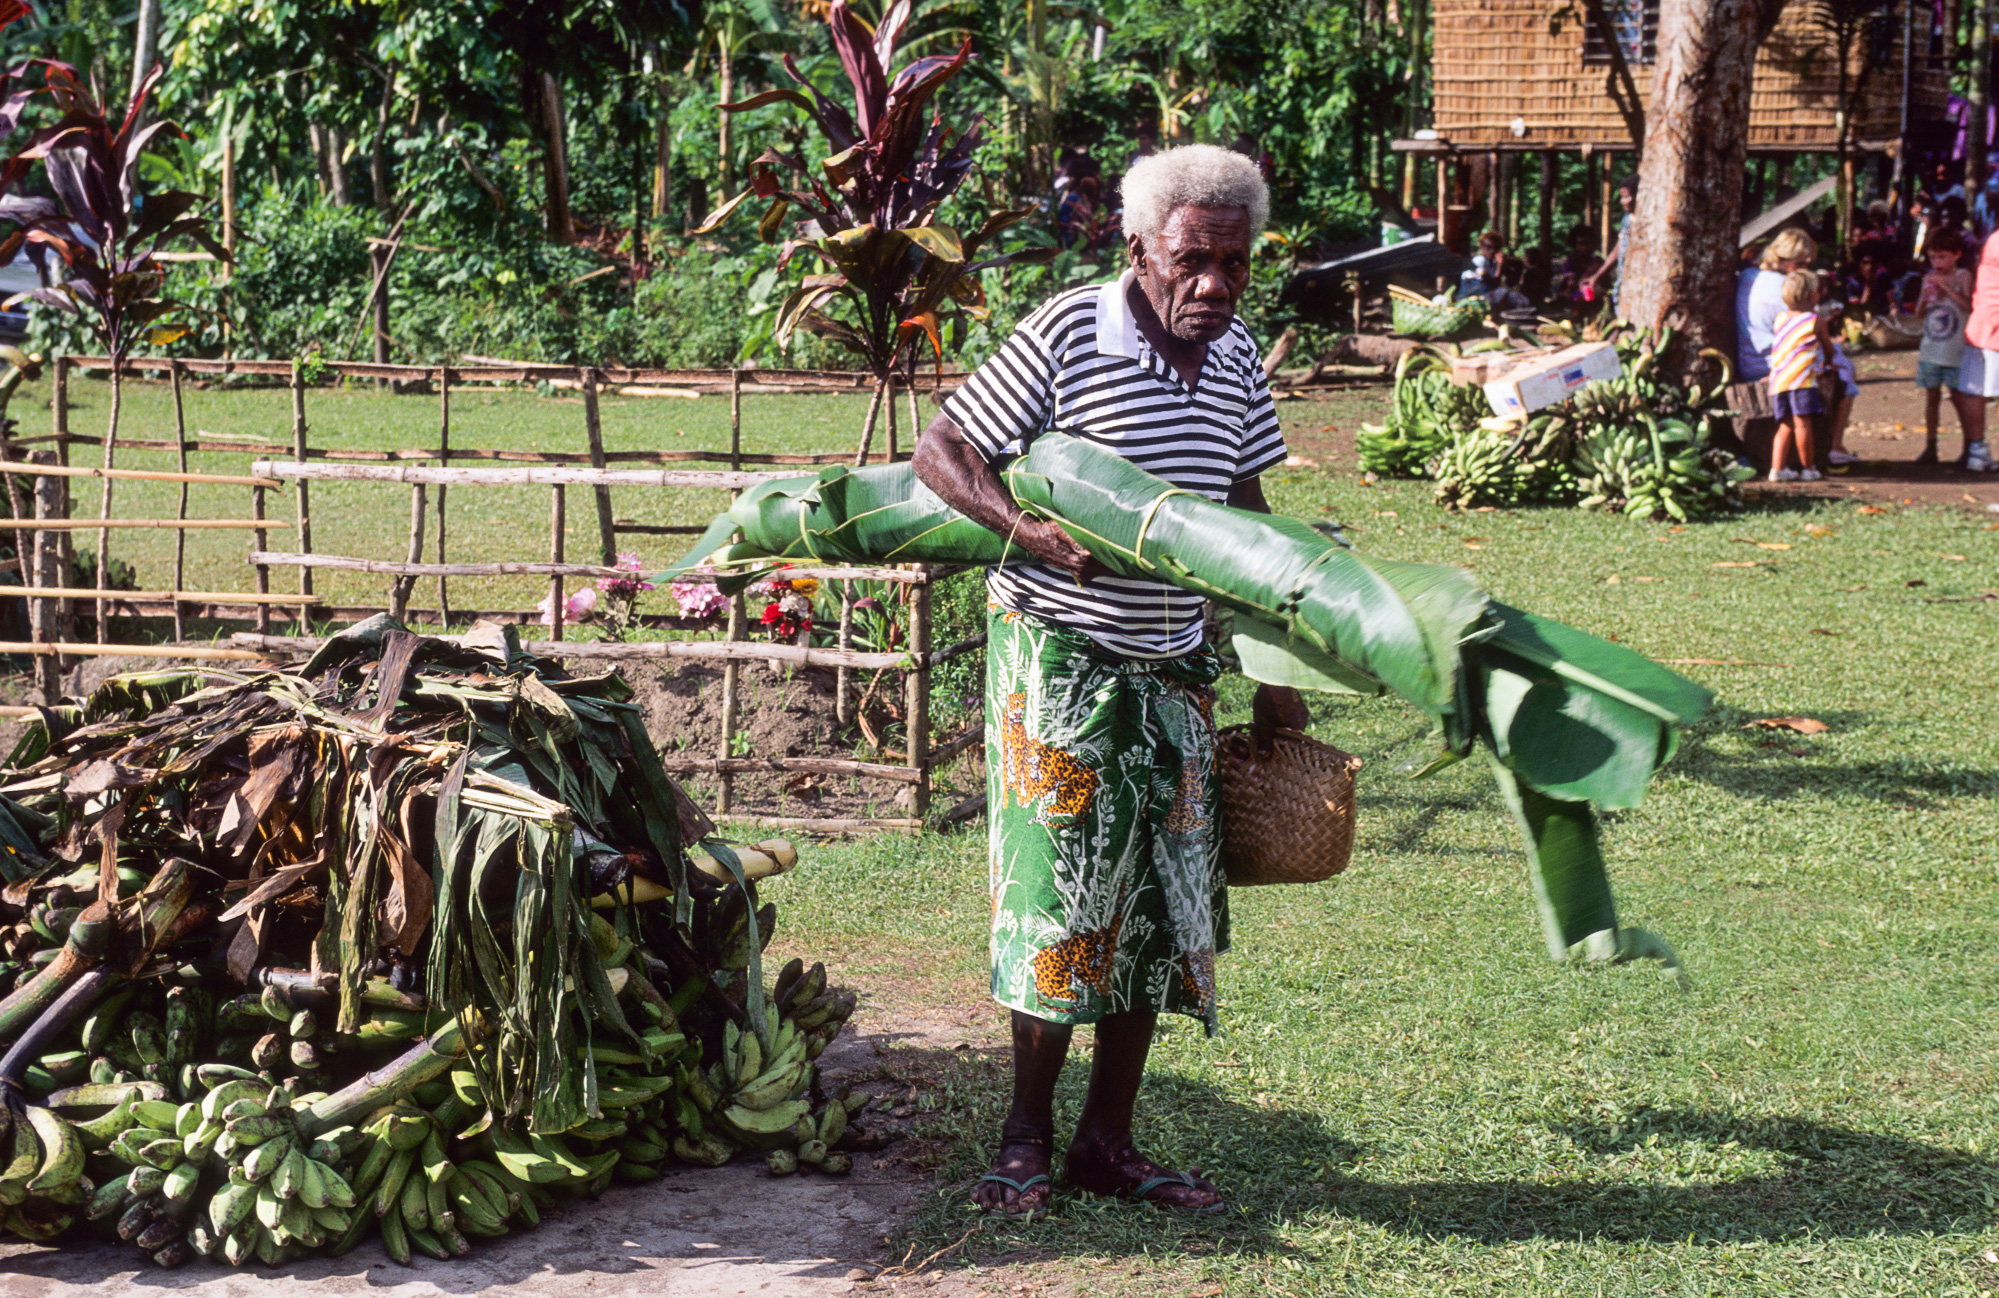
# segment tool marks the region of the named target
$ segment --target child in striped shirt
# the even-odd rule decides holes
[[[1780,295],[1785,309],[1774,319],[1769,380],[1773,411],[1779,424],[1772,447],[1769,482],[1819,481],[1813,438],[1813,418],[1825,408],[1817,384],[1829,338],[1815,308],[1819,297],[1819,276],[1808,270],[1798,270],[1785,277]],[[1798,471],[1785,467],[1788,452],[1794,453],[1799,463]]]

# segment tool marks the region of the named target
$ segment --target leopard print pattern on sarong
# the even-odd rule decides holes
[[[1032,960],[1037,993],[1045,999],[1059,1001],[1076,1000],[1071,989],[1078,986],[1101,993],[1109,988],[1123,919],[1121,894],[1118,914],[1106,928],[1072,934],[1036,954]]]
[[[1009,792],[1023,809],[1046,797],[1053,796],[1034,818],[1044,824],[1054,817],[1073,818],[1086,813],[1098,787],[1099,775],[1071,755],[1028,735],[1024,722],[1025,693],[1009,694],[1002,727],[1002,799]]]

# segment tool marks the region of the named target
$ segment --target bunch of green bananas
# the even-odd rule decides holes
[[[1479,420],[1494,413],[1481,388],[1451,382],[1449,359],[1431,348],[1413,348],[1398,362],[1392,412],[1382,425],[1363,425],[1355,440],[1362,468],[1393,478],[1430,476],[1429,464],[1456,439],[1475,429]]]
[[[163,1266],[177,1266],[197,1254],[240,1264],[254,1257],[271,1266],[324,1244],[349,1228],[356,1197],[342,1170],[361,1140],[351,1127],[329,1130],[308,1141],[297,1116],[321,1095],[299,1095],[235,1066],[211,1063],[196,1067],[198,1082],[209,1088],[199,1101],[140,1100],[131,1092],[110,1111],[78,1129],[122,1174],[108,1177],[91,1197],[86,1216],[93,1221],[115,1221],[117,1236],[140,1247]]]
[[[3,1146],[7,1155],[0,1162],[0,1225],[33,1242],[50,1242],[74,1225],[76,1207],[90,1201],[96,1187],[85,1171],[86,1139],[77,1126],[51,1109],[33,1104],[19,1107],[0,1105],[0,1133],[10,1137]]]
[[[815,1114],[809,1113],[800,1118],[793,1133],[796,1146],[771,1149],[766,1156],[767,1169],[774,1175],[788,1175],[799,1170],[801,1166],[811,1166],[832,1175],[843,1175],[852,1170],[852,1157],[834,1148],[846,1132],[850,1117],[865,1105],[867,1097],[861,1094],[852,1094],[846,1097],[831,1099]]]

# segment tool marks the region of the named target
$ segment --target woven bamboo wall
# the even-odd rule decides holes
[[[1528,126],[1522,145],[1621,144],[1629,139],[1621,117],[1606,90],[1608,66],[1583,63],[1584,29],[1574,16],[1564,18],[1559,31],[1551,33],[1552,0],[1433,0],[1434,127],[1444,139],[1460,147],[1515,142],[1510,124],[1518,117]],[[1838,75],[1831,43],[1809,20],[1807,5],[1791,4],[1759,54],[1752,100],[1749,148],[1834,148]],[[1900,22],[1888,64],[1873,73],[1855,115],[1856,139],[1880,140],[1898,135],[1901,80]],[[1929,66],[1924,33],[1918,28],[1911,110],[1913,120],[1941,115],[1947,91],[1945,68]],[[1641,98],[1650,99],[1652,66],[1633,67]]]

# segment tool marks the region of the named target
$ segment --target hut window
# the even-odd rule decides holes
[[[1624,58],[1629,64],[1650,64],[1655,60],[1660,0],[1602,0],[1604,10]],[[1604,64],[1610,62],[1610,55],[1595,23],[1585,21],[1584,64]]]

